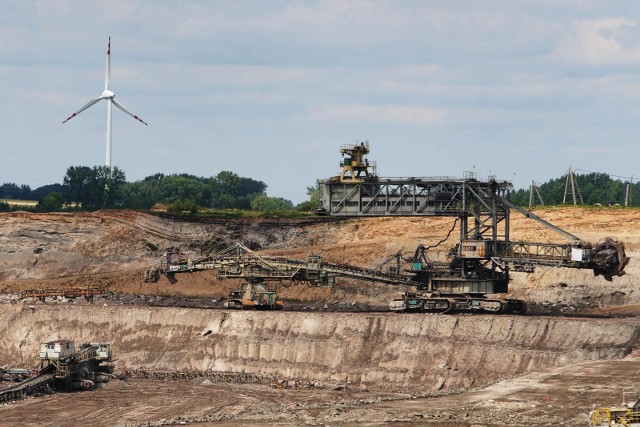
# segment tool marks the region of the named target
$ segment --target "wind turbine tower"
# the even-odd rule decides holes
[[[111,72],[110,57],[110,35],[108,39],[107,56],[104,90],[99,97],[92,99],[61,123],[65,123],[80,113],[102,100],[107,100],[107,121],[106,144],[106,157],[105,164],[107,167],[111,167],[112,142],[111,138],[112,128],[112,107],[113,105],[140,122],[148,126],[148,124],[115,99],[115,93],[110,90],[110,76]]]

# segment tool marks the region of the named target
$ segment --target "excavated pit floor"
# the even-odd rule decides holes
[[[0,406],[0,425],[150,425],[179,424],[236,426],[247,425],[386,425],[390,423],[468,427],[519,426],[587,426],[587,414],[594,403],[611,404],[620,402],[623,390],[635,390],[640,361],[636,355],[640,319],[579,319],[537,316],[406,315],[374,313],[253,312],[180,308],[103,305],[0,304],[0,365],[30,366],[41,342],[64,337],[78,341],[105,340],[113,342],[118,350],[118,370],[131,369],[242,372],[274,378],[273,385],[221,383],[205,378],[182,381],[113,380],[104,388],[90,392],[62,393],[33,398]],[[296,388],[279,387],[283,384],[296,381]]]

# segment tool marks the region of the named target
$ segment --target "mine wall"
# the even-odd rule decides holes
[[[473,316],[283,312],[262,312],[123,306],[82,306],[2,304],[0,308],[0,365],[30,366],[41,342],[58,339],[111,341],[117,349],[117,368],[126,369],[188,370],[242,372],[331,385],[337,383],[372,389],[399,390],[422,392],[451,391],[480,387],[504,378],[545,367],[566,365],[586,360],[619,358],[631,352],[638,341],[638,320],[578,319],[514,316]]]

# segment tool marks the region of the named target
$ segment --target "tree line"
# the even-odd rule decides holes
[[[307,187],[308,200],[295,206],[291,201],[277,197],[270,197],[266,195],[267,186],[264,182],[241,176],[229,171],[223,171],[212,177],[200,177],[188,174],[155,174],[138,181],[127,182],[124,171],[116,167],[96,166],[73,166],[68,168],[61,184],[51,184],[32,189],[27,185],[5,183],[0,186],[0,199],[14,199],[38,201],[34,208],[15,207],[5,202],[0,202],[0,212],[15,209],[30,209],[43,212],[65,210],[91,210],[113,208],[149,209],[158,204],[162,204],[171,212],[197,212],[200,208],[253,210],[258,211],[314,211],[319,205],[319,194],[318,185]],[[604,173],[575,174],[576,192],[579,191],[585,204],[592,205],[624,204],[628,184],[631,195],[630,206],[640,206],[640,183],[632,183],[615,179]],[[538,190],[546,206],[562,204],[565,193],[566,175],[539,185]],[[512,202],[525,207],[529,204],[530,188],[515,190],[510,196]],[[572,197],[568,194],[566,202],[572,204]]]
[[[39,211],[82,210],[94,210],[108,208],[150,209],[157,204],[164,204],[169,211],[180,212],[186,211],[195,212],[200,208],[221,209],[235,209],[265,211],[280,211],[293,210],[295,207],[291,201],[277,197],[270,197],[266,195],[267,186],[264,182],[240,176],[230,171],[223,171],[212,177],[202,177],[186,174],[166,174],[158,173],[138,181],[127,182],[125,173],[119,167],[95,166],[73,166],[68,168],[61,184],[51,184],[32,190],[29,186],[6,183],[0,186],[0,199],[38,200],[38,205],[33,209]],[[0,202],[0,210],[9,210],[14,209],[9,203]]]

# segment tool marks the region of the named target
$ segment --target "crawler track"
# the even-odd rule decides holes
[[[496,313],[487,312],[459,311],[454,312],[445,310],[435,311],[421,310],[423,311],[395,312],[384,306],[356,305],[355,306],[338,304],[325,307],[321,305],[313,304],[307,305],[299,303],[292,304],[286,302],[281,312],[309,312],[332,313],[347,313],[360,314],[374,313],[385,314],[391,316],[396,316],[400,314],[407,314],[419,316],[428,314],[432,315],[434,314],[450,316],[451,315],[457,315],[476,316],[480,315],[489,316],[495,316]],[[527,304],[527,310],[523,313],[500,313],[499,316],[549,317],[570,318],[592,318],[594,319],[616,317],[624,318],[634,316],[613,316],[605,314],[596,314],[577,311],[566,312],[559,309],[551,309],[534,304]],[[174,308],[184,308],[202,310],[231,310],[220,305],[206,302],[210,300],[204,299],[201,301],[194,300],[191,304],[187,303],[169,301],[139,302],[130,302],[128,303],[137,306],[169,307]]]

